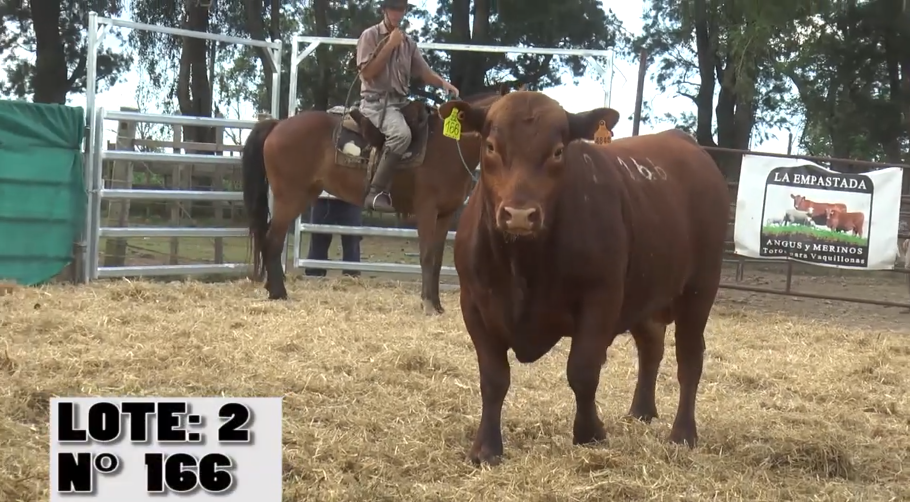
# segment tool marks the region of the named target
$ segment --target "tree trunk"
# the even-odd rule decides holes
[[[212,117],[212,88],[209,81],[208,75],[206,41],[201,39],[184,37],[178,79],[178,102],[181,114],[191,116]],[[208,8],[198,4],[198,0],[188,0],[186,22],[187,29],[203,32],[208,31],[209,19],[209,13]],[[195,142],[214,143],[215,128],[198,127],[196,128],[187,128],[185,134],[186,140]]]
[[[243,0],[245,13],[245,26],[246,30],[252,39],[259,40],[266,40],[265,24],[263,18],[263,0]],[[267,48],[256,48],[255,51],[262,67],[263,71],[263,79],[262,83],[265,93],[268,97],[265,104],[261,104],[258,112],[264,112],[269,105],[272,92],[271,66]]]
[[[485,88],[485,76],[487,68],[487,54],[480,52],[465,52],[467,61],[466,80],[459,89],[464,95],[468,95],[480,92]],[[482,45],[489,43],[489,34],[491,9],[490,0],[474,0],[473,29],[471,35],[471,44]]]
[[[313,109],[324,111],[329,109],[330,77],[329,68],[330,64],[328,54],[328,48],[325,44],[321,44],[315,52],[316,61],[318,69],[318,78],[313,91],[314,100]],[[313,5],[316,36],[326,37],[330,36],[329,29],[328,16],[329,0],[314,0]]]
[[[32,84],[34,91],[34,103],[52,103],[65,104],[70,84],[67,77],[67,65],[64,47],[59,27],[59,23],[61,11],[60,0],[33,0],[31,11],[35,33],[36,47],[36,58],[34,80]]]
[[[452,43],[467,44],[473,43],[470,31],[470,0],[451,0],[451,26],[453,38]],[[470,69],[471,61],[471,54],[466,51],[452,51],[450,58],[451,62],[450,71],[450,80],[464,95],[472,94]]]
[[[715,89],[715,68],[714,64],[716,56],[716,30],[709,25],[706,0],[695,0],[694,4],[695,14],[695,29],[696,47],[700,80],[699,90],[695,98],[697,109],[697,115],[696,138],[700,145],[707,146],[716,146],[713,136],[713,121],[714,115],[713,104]]]

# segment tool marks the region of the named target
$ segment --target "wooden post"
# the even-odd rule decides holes
[[[167,202],[170,207],[170,215],[169,226],[174,227],[178,227],[181,220],[181,204],[177,201]],[[179,264],[179,238],[175,237],[171,237],[170,242],[169,265],[175,265]],[[182,164],[175,164],[172,168],[172,172],[169,185],[166,189],[175,188],[181,185]],[[182,149],[176,146],[182,141],[182,127],[176,124],[173,128],[173,138],[174,144],[173,153],[180,154]]]
[[[104,267],[121,266],[125,265],[127,250],[127,240],[123,238],[106,239],[104,263]],[[127,189],[132,189],[133,171],[132,163],[124,161],[115,161],[111,171],[110,188]],[[113,226],[124,227],[128,226],[130,205],[130,200],[108,201],[108,212],[106,220],[106,226]],[[120,121],[118,125],[118,130],[116,150],[133,150],[133,143],[137,130],[137,124],[133,122]],[[120,110],[138,112],[138,108],[126,107],[121,107]]]
[[[213,171],[212,186],[212,191],[224,192],[224,183],[228,170],[228,166],[224,165],[217,165]],[[214,225],[218,227],[225,227],[224,220],[224,212],[226,204],[222,201],[215,201],[212,205]],[[225,263],[224,250],[224,238],[217,236],[214,240],[214,257],[215,263],[221,264]],[[224,127],[215,127],[215,137],[214,154],[222,156],[224,155],[223,147],[224,143]],[[215,117],[224,119],[224,115],[219,111],[215,111]]]
[[[242,190],[242,184],[243,176],[242,169],[235,167],[231,172],[231,190],[233,191]],[[243,202],[232,202],[230,205],[231,208],[230,217],[232,223],[243,217],[244,211]]]

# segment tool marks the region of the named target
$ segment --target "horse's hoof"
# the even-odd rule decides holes
[[[287,292],[271,293],[270,291],[268,298],[270,300],[287,300],[288,298]]]
[[[423,299],[423,308],[425,315],[429,316],[440,315],[444,313],[444,310],[442,306],[428,299]]]

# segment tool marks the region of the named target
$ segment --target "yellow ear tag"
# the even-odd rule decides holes
[[[601,145],[610,143],[612,140],[612,134],[610,130],[606,127],[605,121],[601,120],[598,125],[598,128],[594,135],[595,144]]]
[[[443,131],[444,136],[451,138],[457,141],[460,140],[462,127],[459,118],[460,112],[457,107],[453,107],[449,116],[444,120]]]

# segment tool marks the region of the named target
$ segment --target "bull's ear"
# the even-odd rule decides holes
[[[500,96],[504,96],[510,92],[510,85],[504,83],[500,85],[499,92]]]
[[[566,112],[568,119],[570,140],[583,139],[593,139],[600,122],[603,121],[608,129],[612,132],[619,119],[619,112],[611,108],[597,108],[589,111],[575,114],[575,113]]]
[[[457,112],[458,117],[461,124],[463,132],[473,132],[480,133],[485,123],[488,107],[474,107],[466,102],[459,100],[453,100],[445,103],[440,106],[438,110],[440,117],[444,120],[451,116],[453,110]]]

